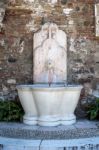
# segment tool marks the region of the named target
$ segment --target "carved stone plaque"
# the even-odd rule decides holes
[[[34,83],[61,83],[66,82],[67,78],[67,38],[65,32],[59,29],[57,25],[53,23],[47,23],[43,25],[40,31],[34,34],[34,38],[33,53],[33,77]]]

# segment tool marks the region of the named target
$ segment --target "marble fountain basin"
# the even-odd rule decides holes
[[[35,85],[18,85],[17,87],[19,98],[24,110],[25,114],[23,117],[23,121],[25,124],[32,125],[48,126],[67,125],[74,124],[76,121],[76,117],[74,114],[75,109],[79,100],[80,94],[82,87],[83,86],[64,86],[58,85],[50,86],[50,87],[47,85],[37,85],[33,84]]]

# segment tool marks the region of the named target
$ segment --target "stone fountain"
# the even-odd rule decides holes
[[[64,125],[68,125],[72,124],[76,122],[76,116],[74,115],[74,111],[77,105],[82,87],[82,86],[78,85],[74,86],[75,85],[67,85],[67,37],[65,32],[59,29],[57,25],[53,23],[47,23],[42,26],[42,27],[40,31],[34,34],[33,55],[33,80],[34,84],[32,85],[19,85],[17,86],[18,92],[19,97],[22,105],[25,112],[25,114],[23,117],[23,122],[26,124],[30,125],[51,126]]]

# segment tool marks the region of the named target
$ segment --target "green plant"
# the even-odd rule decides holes
[[[90,120],[99,119],[99,98],[96,98],[96,99],[95,103],[91,105],[88,109],[87,113]]]
[[[17,101],[0,101],[0,121],[21,121],[23,114],[24,113],[20,103]]]

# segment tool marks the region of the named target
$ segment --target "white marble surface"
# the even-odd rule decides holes
[[[18,91],[19,98],[25,112],[25,114],[23,117],[23,121],[25,124],[32,125],[37,125],[37,124],[41,126],[51,126],[66,125],[70,125],[75,123],[76,121],[76,116],[74,115],[74,111],[77,105],[82,87],[83,86],[75,86],[57,87],[51,87],[47,88],[37,87],[33,87],[28,85],[26,86],[22,85],[17,87]]]
[[[33,51],[33,78],[35,83],[53,83],[66,82],[67,78],[67,37],[64,31],[60,30],[56,24],[52,23],[47,23],[43,25],[40,31],[34,34]]]

